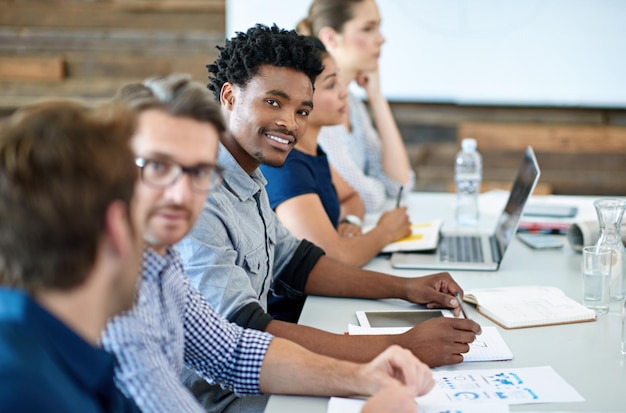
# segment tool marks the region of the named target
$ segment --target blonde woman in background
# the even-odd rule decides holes
[[[307,17],[298,24],[297,29],[300,33],[319,37],[340,68],[341,80],[346,86],[353,82],[364,89],[367,95],[367,100],[373,116],[373,124],[365,105],[354,93],[348,96],[349,116],[343,125],[323,127],[319,136],[319,144],[326,153],[330,163],[360,195],[368,213],[381,211],[386,198],[397,196],[402,185],[409,191],[414,185],[414,176],[405,147],[387,101],[380,89],[378,60],[385,40],[380,30],[381,19],[375,0],[313,0]]]
[[[410,221],[404,206],[383,213],[375,227],[362,235],[360,223],[364,214],[364,205],[359,195],[329,164],[325,153],[318,145],[318,136],[323,126],[340,124],[347,116],[347,88],[339,80],[339,71],[336,62],[317,38],[311,37],[321,55],[324,71],[316,78],[313,99],[313,110],[309,115],[306,131],[297,141],[295,148],[290,152],[282,166],[261,165],[260,169],[267,180],[266,188],[271,206],[280,220],[296,237],[307,239],[322,248],[327,255],[350,265],[364,266],[388,244],[410,234]]]

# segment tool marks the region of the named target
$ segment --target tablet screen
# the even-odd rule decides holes
[[[364,314],[369,324],[369,326],[374,328],[381,327],[412,327],[430,319],[444,316],[441,311],[437,310],[437,311],[371,311],[365,311]]]

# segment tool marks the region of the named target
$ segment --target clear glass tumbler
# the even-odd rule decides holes
[[[614,251],[608,247],[588,246],[583,248],[581,269],[583,281],[583,305],[589,308],[594,309],[597,315],[606,314],[609,312],[610,297],[610,283],[612,258]]]

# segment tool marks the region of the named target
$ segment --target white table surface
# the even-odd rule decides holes
[[[620,352],[621,318],[621,302],[612,302],[609,314],[600,316],[596,322],[508,330],[497,327],[514,354],[514,360],[503,362],[466,363],[438,368],[448,370],[501,368],[505,365],[512,368],[543,366],[551,366],[585,398],[586,402],[574,403],[511,405],[511,411],[626,412],[626,359]],[[582,301],[580,266],[581,256],[572,250],[563,236],[566,246],[559,250],[532,250],[514,238],[497,272],[453,271],[452,276],[465,289],[520,285],[552,285],[561,288],[566,294],[580,302]],[[411,304],[401,300],[373,300],[336,298],[309,296],[306,301],[299,323],[337,333],[347,331],[348,322],[358,324],[355,314],[356,310],[383,310],[409,308]],[[408,194],[406,200],[412,221],[445,218],[444,230],[452,225],[454,198],[453,194],[433,193]],[[268,413],[298,412],[303,413],[326,412],[328,398],[292,396],[272,396],[266,409]],[[506,193],[481,194],[481,228],[492,229],[506,199]],[[579,207],[579,214],[576,219],[593,219],[595,214],[592,204],[594,197],[541,196],[531,198],[531,202],[565,203],[574,201]],[[433,272],[416,270],[392,270],[388,257],[376,257],[366,268],[405,277],[417,277]],[[491,321],[477,313],[472,305],[467,305],[468,315],[483,325],[494,325]]]

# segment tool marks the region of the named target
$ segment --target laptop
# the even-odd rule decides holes
[[[491,234],[482,234],[442,232],[435,253],[407,253],[397,252],[392,254],[391,263],[394,268],[403,269],[428,269],[497,271],[499,266],[520,222],[524,207],[539,179],[540,171],[533,149],[529,146],[526,150],[520,167],[514,182],[506,205],[499,218],[495,231]]]

